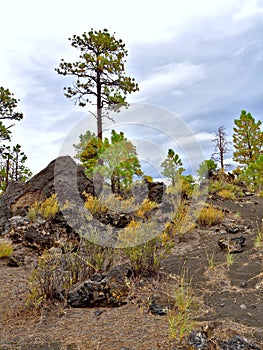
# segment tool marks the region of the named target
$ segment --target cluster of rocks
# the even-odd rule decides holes
[[[237,226],[235,223],[227,223],[223,225],[225,233],[227,233],[227,237],[222,237],[218,240],[218,244],[221,250],[231,254],[242,253],[244,249],[245,241],[246,243],[246,238],[243,234],[247,233],[244,227]],[[235,236],[239,233],[244,233],[239,236]],[[231,237],[231,235],[235,235],[234,236]]]
[[[127,298],[129,291],[129,280],[132,276],[132,272],[128,266],[122,265],[111,267],[108,273],[96,273],[92,275],[89,279],[83,282],[78,286],[69,292],[67,296],[67,303],[72,307],[76,307],[80,308],[87,307],[105,307],[109,306],[113,307],[120,306],[127,303]]]
[[[208,332],[203,330],[193,330],[190,334],[188,338],[188,350],[209,350],[213,349],[224,350],[260,350],[260,348],[254,343],[249,342],[248,340],[244,338],[239,335],[236,335],[227,340],[220,340],[213,337],[209,337]]]

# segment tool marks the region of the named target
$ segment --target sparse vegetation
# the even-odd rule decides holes
[[[45,219],[53,219],[58,212],[59,210],[58,202],[57,201],[56,196],[57,195],[53,194],[43,202],[40,204],[39,211],[40,215]]]
[[[220,191],[219,190],[218,194],[221,198],[225,199],[234,200],[236,199],[235,193],[228,189],[224,189]]]
[[[0,259],[2,258],[11,256],[13,252],[13,247],[11,241],[5,239],[1,239],[0,242]]]
[[[257,232],[254,242],[254,246],[257,248],[263,248],[263,231],[259,229]]]
[[[234,261],[235,261],[235,257],[232,253],[228,252],[226,254],[226,264],[228,268],[233,265]]]
[[[38,212],[36,204],[34,205],[29,208],[27,216],[30,221],[33,222],[36,220],[37,214]]]
[[[198,218],[197,219],[198,224],[201,226],[212,226],[218,224],[222,221],[224,217],[224,212],[223,214],[222,210],[216,208],[210,205],[205,207],[201,210],[201,211]]]
[[[191,213],[189,208],[184,201],[178,201],[178,205],[176,207],[175,205],[176,209],[175,215],[170,223],[166,224],[166,230],[172,238],[176,236],[180,237],[179,238],[179,241],[182,240],[185,234],[190,232],[195,228],[196,224],[196,220]]]
[[[86,198],[85,204],[85,208],[89,210],[90,213],[94,215],[95,214],[105,212],[107,211],[107,207],[105,206],[101,200],[96,197],[95,197],[90,194],[88,194],[84,193],[84,194]]]
[[[218,181],[211,181],[208,187],[208,192],[211,194],[216,194],[225,199],[235,200],[237,196],[238,197],[242,197],[243,195],[243,193],[239,186],[220,180]]]
[[[148,223],[137,222],[132,220],[128,226],[118,236],[119,243],[122,248],[122,253],[126,259],[128,259],[135,276],[136,275],[145,275],[153,274],[157,272],[162,258],[166,256],[174,244],[169,240],[165,234],[161,234],[155,237],[152,229],[155,224],[154,222]]]
[[[44,219],[48,220],[49,219],[53,219],[55,216],[59,211],[59,206],[55,194],[52,194],[52,195],[41,202],[36,202],[29,208],[27,216],[30,221],[32,222],[36,220],[37,215],[41,215]]]
[[[208,266],[210,270],[214,270],[215,268],[214,257],[214,253],[213,251],[210,255],[207,251],[207,250],[205,251],[208,264]]]
[[[52,252],[46,251],[39,257],[37,267],[33,270],[29,279],[29,294],[27,300],[28,305],[39,307],[47,300],[51,300],[58,299],[63,300],[66,296],[68,289],[74,284],[83,278],[87,272],[87,264],[78,254],[69,252],[62,254],[58,252]]]
[[[158,208],[159,205],[155,202],[151,201],[148,199],[144,199],[144,200],[137,211],[136,212],[136,216],[140,218],[147,219],[153,210],[153,209]]]
[[[195,324],[193,314],[193,310],[196,309],[197,305],[195,298],[191,289],[191,281],[188,280],[188,274],[187,270],[183,269],[181,276],[179,278],[176,288],[175,288],[173,297],[175,302],[174,307],[169,313],[168,317],[169,327],[170,333],[172,337],[177,337],[181,340],[184,336],[188,335],[193,328]]]

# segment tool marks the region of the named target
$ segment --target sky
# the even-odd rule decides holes
[[[135,0],[128,2],[116,0],[98,2],[85,0],[59,1],[10,0],[1,2],[0,86],[10,89],[19,100],[19,109],[24,115],[24,119],[16,124],[13,130],[13,143],[19,143],[28,157],[28,165],[35,174],[59,155],[74,154],[72,144],[77,142],[79,134],[89,130],[96,132],[96,122],[90,113],[94,107],[80,108],[64,96],[63,87],[69,86],[73,81],[54,72],[62,59],[73,62],[78,60],[79,52],[70,45],[68,38],[93,29],[97,30],[106,28],[124,41],[128,52],[126,72],[138,82],[140,91],[129,95],[130,108],[114,116],[115,123],[107,120],[104,125],[105,135],[109,134],[111,129],[123,130],[129,139],[136,144],[139,156],[146,169],[158,176],[160,164],[165,158],[168,148],[174,148],[180,155],[188,172],[195,171],[202,159],[209,159],[214,150],[212,140],[218,128],[224,126],[231,142],[234,119],[239,117],[242,109],[249,111],[258,120],[263,120],[263,0],[183,0],[143,1]]]

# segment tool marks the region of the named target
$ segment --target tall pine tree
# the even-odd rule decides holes
[[[234,130],[233,137],[233,145],[235,150],[233,154],[233,160],[237,162],[242,165],[248,165],[256,160],[259,155],[263,153],[263,133],[260,128],[262,124],[260,120],[256,122],[252,115],[244,110],[242,110],[239,119],[234,120],[235,127],[232,129]]]
[[[65,88],[65,96],[74,100],[79,106],[84,107],[89,103],[93,103],[94,97],[97,111],[94,115],[97,121],[97,137],[102,140],[102,118],[109,115],[103,108],[119,110],[120,106],[127,105],[126,98],[127,94],[138,90],[138,86],[132,78],[125,75],[125,58],[128,53],[122,40],[117,40],[114,35],[110,35],[107,29],[96,31],[92,29],[87,33],[85,32],[80,36],[74,35],[73,38],[69,38],[72,46],[81,51],[80,60],[73,63],[64,62],[63,58],[59,66],[56,70],[58,74],[75,76],[76,80],[72,87]]]

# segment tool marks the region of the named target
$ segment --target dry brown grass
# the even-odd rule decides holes
[[[198,218],[197,219],[198,224],[201,226],[211,226],[221,223],[224,218],[224,213],[220,210],[210,205],[208,206],[203,208],[200,213]]]

